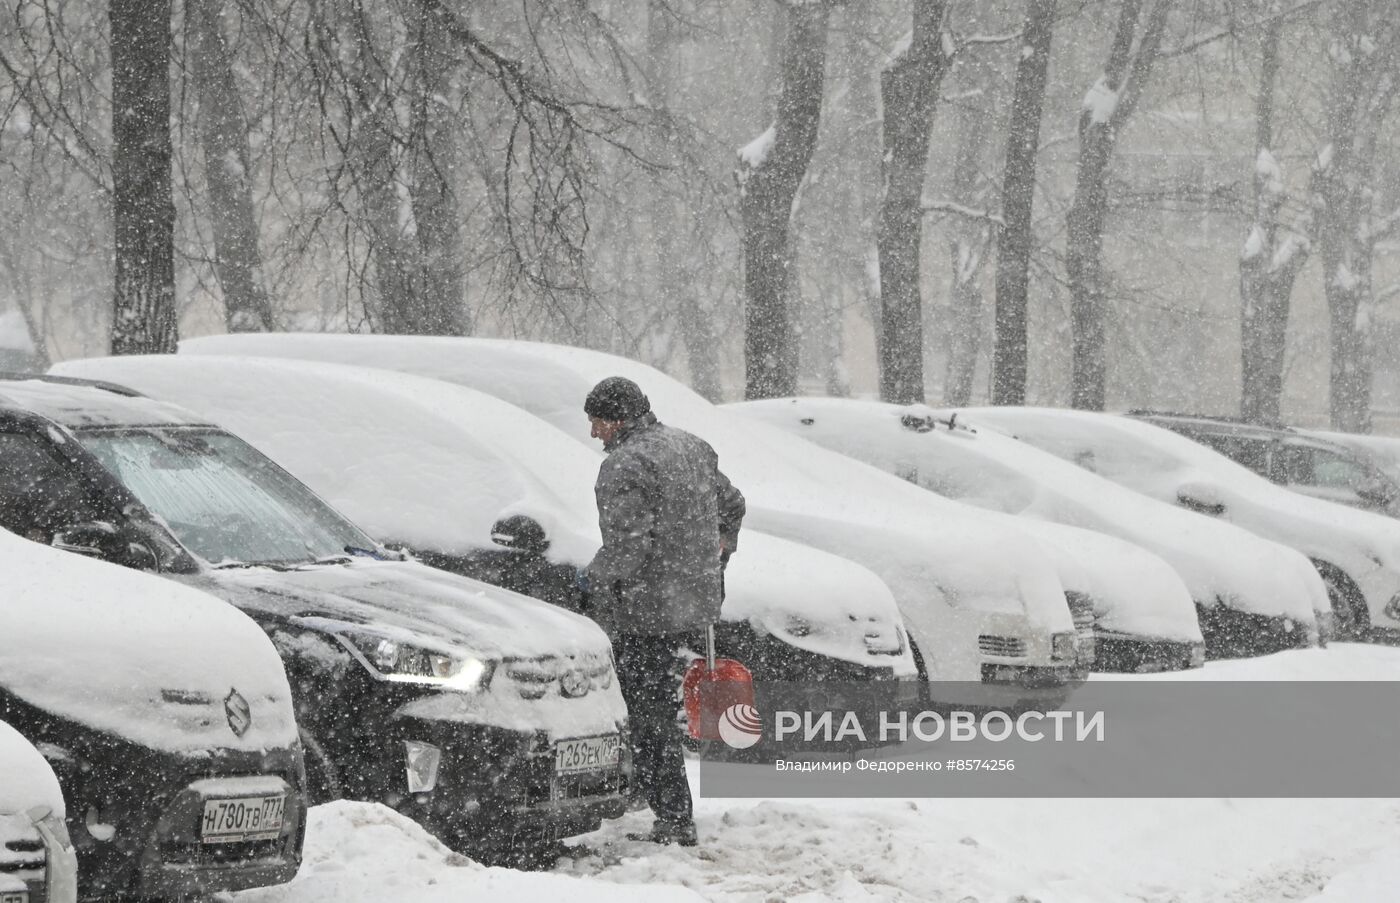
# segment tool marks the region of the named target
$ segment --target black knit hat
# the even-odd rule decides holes
[[[584,412],[592,417],[607,421],[627,422],[638,418],[652,411],[649,400],[636,383],[623,377],[613,376],[600,381],[589,393],[584,404]]]

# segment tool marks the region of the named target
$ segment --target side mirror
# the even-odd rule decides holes
[[[506,548],[541,555],[547,551],[550,545],[545,529],[537,520],[526,515],[514,515],[498,519],[493,525],[490,537],[494,543]]]
[[[1187,509],[1212,516],[1218,516],[1224,514],[1226,510],[1226,505],[1219,495],[1215,487],[1203,484],[1188,484],[1182,486],[1178,489],[1177,498],[1178,503]]]
[[[129,568],[157,572],[161,570],[160,559],[156,551],[132,533],[105,521],[92,521],[69,526],[55,532],[51,545],[58,549],[100,559]]]
[[[118,543],[118,530],[113,524],[102,521],[95,521],[71,525],[55,531],[51,544],[54,548],[66,551],[98,558],[109,558],[115,550]]]

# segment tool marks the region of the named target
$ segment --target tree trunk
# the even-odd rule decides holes
[[[457,120],[451,101],[456,98],[459,66],[437,4],[421,3],[416,10],[414,42],[414,92],[411,111],[411,137],[413,152],[409,169],[411,199],[421,273],[417,293],[402,299],[392,315],[398,333],[458,336],[472,333],[472,317],[465,300],[463,217],[456,187],[464,178]]]
[[[690,265],[693,259],[684,237],[685,207],[668,189],[664,174],[656,173],[651,178],[652,255],[658,278],[656,288],[665,303],[675,305],[682,341],[686,350],[692,388],[710,401],[718,403],[724,399],[718,357],[719,342],[709,312],[702,308],[696,276]],[[674,44],[670,29],[673,18],[664,0],[648,0],[647,62],[652,102],[670,115]],[[680,175],[686,165],[680,146],[680,136],[668,118],[653,148],[652,158],[662,162],[682,192],[687,183]]]
[[[1281,16],[1271,21],[1263,34],[1260,89],[1256,104],[1256,158],[1254,176],[1254,218],[1240,258],[1242,395],[1240,416],[1247,421],[1267,424],[1280,422],[1283,369],[1292,286],[1310,251],[1308,238],[1280,234],[1279,212],[1287,198],[1282,175],[1273,152],[1273,100],[1279,62],[1279,45],[1283,23]]]
[[[920,290],[920,256],[922,233],[922,193],[926,170],[931,127],[941,82],[952,61],[943,28],[946,11],[944,0],[915,0],[911,44],[881,75],[884,194],[877,237],[881,294],[880,397],[887,402],[906,404],[924,401],[922,300]]]
[[[109,15],[111,31],[115,279],[112,348],[113,354],[174,353],[177,347],[178,326],[174,295],[173,233],[175,216],[171,184],[170,81],[169,77],[171,0],[110,0]]]
[[[263,283],[257,228],[252,199],[246,120],[232,65],[232,55],[221,27],[223,0],[188,0],[187,11],[190,18],[192,60],[199,100],[199,124],[209,195],[215,252],[215,272],[223,292],[226,328],[231,332],[271,331],[276,328],[271,306]]]
[[[1338,68],[1327,113],[1327,143],[1315,168],[1314,178],[1320,211],[1319,239],[1325,292],[1329,310],[1330,360],[1329,408],[1332,428],[1350,432],[1371,431],[1371,394],[1372,258],[1375,239],[1371,224],[1377,135],[1395,96],[1399,51],[1395,35],[1385,36],[1379,48],[1374,40],[1377,29],[1367,0],[1353,0],[1347,6],[1347,20],[1336,58]],[[1383,15],[1390,12],[1387,4],[1376,9]]]
[[[1026,398],[1028,363],[1028,334],[1027,319],[1030,258],[1034,248],[1033,207],[1040,129],[1057,0],[1029,0],[1017,69],[1007,143],[1002,196],[1003,227],[998,238],[992,403],[999,405],[1023,405]]]
[[[1119,132],[1129,118],[1154,65],[1172,0],[1157,0],[1139,41],[1134,44],[1143,0],[1122,0],[1118,21],[1104,74],[1086,95],[1079,123],[1080,150],[1074,199],[1067,217],[1067,274],[1070,282],[1073,347],[1072,407],[1103,411],[1106,399],[1105,336],[1106,300],[1102,255],[1105,219],[1108,199],[1107,177]]]
[[[982,272],[992,238],[991,225],[986,221],[959,216],[952,226],[949,249],[952,272],[951,295],[951,321],[944,404],[963,407],[971,402],[977,361],[981,347],[984,300],[981,282]],[[953,178],[953,200],[967,208],[984,204],[986,193],[980,183],[979,164],[990,133],[989,127],[994,115],[993,87],[989,80],[984,80],[981,98],[968,100],[959,112],[959,143]]]
[[[787,32],[782,61],[782,86],[775,125],[743,150],[738,172],[744,233],[746,310],[745,352],[746,360],[746,398],[753,399],[793,395],[797,387],[797,354],[792,312],[791,227],[793,204],[816,146],[821,109],[829,9],[825,2],[803,3],[786,4]]]

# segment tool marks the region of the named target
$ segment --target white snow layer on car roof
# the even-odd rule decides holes
[[[496,397],[458,385],[390,371],[302,361],[165,355],[66,361],[56,372],[119,382],[197,412],[250,442],[377,538],[453,555],[494,546],[489,536],[497,517],[524,513],[540,521],[551,541],[550,558],[585,565],[601,545],[593,487],[602,453],[584,447],[539,418]],[[898,648],[899,613],[889,589],[873,572],[843,558],[747,529],[726,574],[725,620],[747,621],[798,648],[852,662],[914,673],[911,655],[871,653],[870,648]]]
[[[956,430],[947,427],[954,412],[929,408],[837,399],[802,399],[742,403],[734,408],[777,425],[789,424],[801,435],[812,432],[816,441],[911,479],[935,492],[1012,514],[1022,514],[1110,534],[1149,550],[1170,565],[1185,583],[1193,599],[1207,606],[1224,597],[1236,608],[1269,616],[1311,611],[1314,599],[1295,575],[1313,568],[1296,550],[1262,539],[1243,529],[1142,495],[1032,446],[991,430],[971,430],[960,414]],[[909,415],[934,428],[921,432],[905,427],[900,420]]]
[[[219,748],[250,750],[286,747],[298,739],[290,693],[280,658],[260,628],[235,608],[204,593],[161,578],[42,546],[0,529],[0,633],[5,645],[0,660],[0,685],[35,707],[158,750],[179,751]],[[232,730],[224,702],[235,689],[251,709],[251,725],[241,737]]]
[[[899,600],[904,617],[925,636],[946,630],[944,601],[954,610],[1023,614],[1036,629],[1069,631],[1072,625],[1061,587],[1050,561],[1029,536],[993,523],[967,506],[915,491],[890,475],[720,409],[674,379],[647,365],[605,353],[541,343],[488,339],[306,334],[243,334],[182,341],[182,354],[241,354],[335,361],[404,371],[482,389],[538,415],[584,443],[592,442],[582,404],[588,390],[605,376],[623,375],[641,384],[660,420],[699,435],[717,450],[722,468],[747,496],[751,526],[855,559],[881,576]]]
[[[0,720],[0,815],[24,813],[35,807],[46,807],[62,818],[65,812],[61,791],[54,773],[47,762],[34,746],[9,724]]]
[[[1212,449],[1172,431],[1125,416],[1049,409],[1021,409],[1010,413],[1004,409],[980,408],[967,410],[968,416],[1002,428],[1001,424],[1035,444],[1066,458],[1081,457],[1077,462],[1110,479],[1155,496],[1170,494],[1173,499],[1178,487],[1213,481],[1226,486],[1249,506],[1247,511],[1235,513],[1236,520],[1248,517],[1248,528],[1268,535],[1271,529],[1279,534],[1276,539],[1298,548],[1312,544],[1318,528],[1348,535],[1352,539],[1369,542],[1390,567],[1400,566],[1400,526],[1393,519],[1287,491]]]
[[[944,449],[946,435],[955,445],[968,446],[971,433],[917,433],[903,426],[900,419],[911,410],[897,405],[844,399],[787,398],[728,405],[730,410],[867,463],[945,496],[991,509],[996,517],[1030,514],[1014,523],[1053,549],[1061,581],[1067,589],[1084,593],[1094,601],[1097,627],[1102,630],[1195,642],[1202,641],[1191,593],[1171,566],[1156,555],[1128,541],[1059,522],[1057,518],[1038,519],[1040,514],[1026,509],[1041,490],[1035,481],[1003,465],[986,463],[955,448]]]

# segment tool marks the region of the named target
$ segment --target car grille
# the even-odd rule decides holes
[[[42,840],[35,834],[31,836],[13,837],[4,843],[0,851],[0,874],[11,876],[25,882],[28,888],[30,903],[44,903],[45,897],[44,885],[46,861],[46,856]],[[18,818],[10,818],[12,825]],[[25,834],[31,834],[33,829],[29,829]]]
[[[984,634],[979,636],[978,640],[979,650],[982,654],[1003,657],[1023,657],[1026,653],[1026,642],[1020,638]]]
[[[550,656],[526,659],[505,659],[503,672],[522,698],[532,700],[541,698],[551,691],[569,697],[583,696],[592,691],[610,689],[613,681],[613,669],[610,656],[594,654],[574,656]]]

